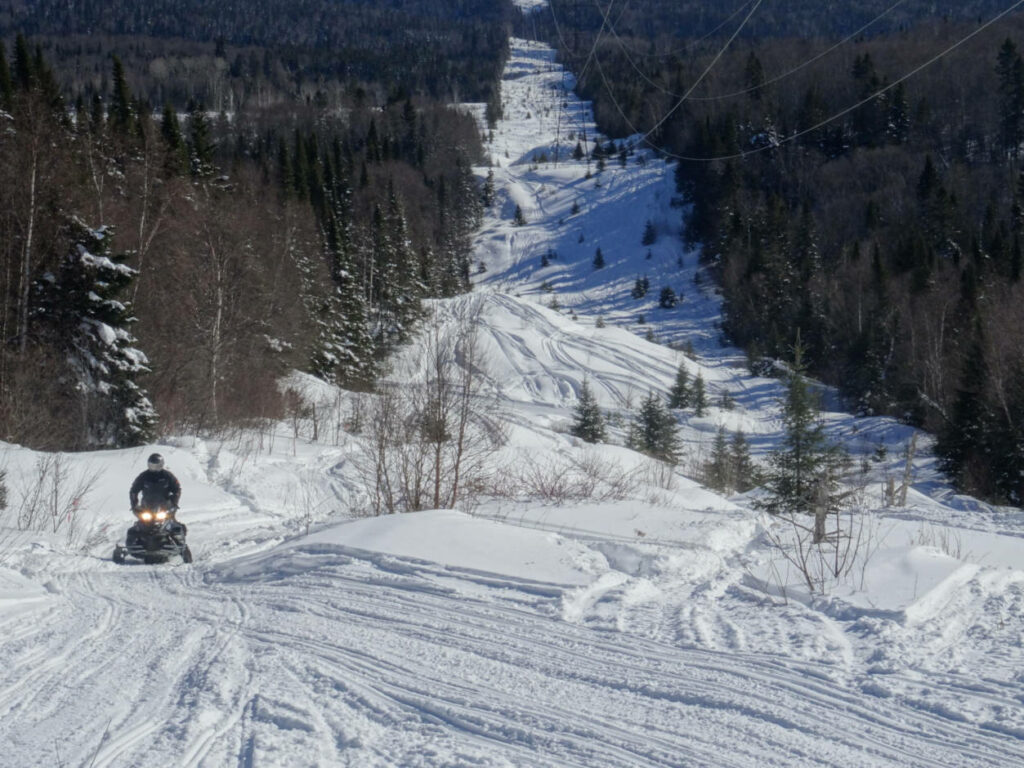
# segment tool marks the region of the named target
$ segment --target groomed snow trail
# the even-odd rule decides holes
[[[681,476],[659,483],[646,481],[627,499],[544,505],[536,500],[487,502],[472,516],[448,510],[352,521],[362,482],[353,467],[359,444],[343,433],[335,446],[293,437],[281,431],[228,446],[185,439],[159,447],[184,483],[183,510],[196,563],[113,566],[108,552],[127,524],[123,494],[149,448],[99,453],[80,460],[105,470],[94,515],[105,536],[84,555],[61,550],[50,539],[0,546],[0,765],[121,767],[466,766],[636,766],[950,768],[1024,765],[1024,592],[1019,519],[949,494],[922,463],[923,482],[907,508],[878,534],[878,558],[859,575],[864,600],[775,599],[764,592],[748,570],[762,556],[757,515]],[[714,399],[726,393],[733,403],[680,426],[689,451],[697,454],[720,424],[745,430],[757,452],[770,448],[778,433],[777,383],[739,373],[737,353],[716,347],[716,296],[693,283],[700,266],[679,245],[671,178],[660,161],[610,163],[598,186],[582,161],[564,161],[573,146],[554,108],[577,116],[574,130],[596,136],[588,106],[561,88],[570,82],[544,46],[516,39],[503,88],[506,115],[492,144],[500,200],[480,233],[478,254],[487,267],[476,295],[436,304],[439,322],[473,314],[488,365],[481,370],[510,429],[502,473],[527,460],[552,467],[590,456],[645,472],[645,460],[617,445],[584,446],[564,434],[584,378],[590,381],[603,408],[623,416],[650,390],[666,391],[680,362],[703,375]],[[900,472],[905,427],[832,413],[829,427],[871,451],[883,441],[892,454],[876,471]],[[921,524],[952,513],[960,515],[964,548],[983,547],[977,563],[962,562],[933,544],[908,546],[908,537],[927,538]],[[627,295],[639,269],[660,284],[688,285],[683,305],[670,313]],[[647,313],[658,340],[690,341],[700,354],[693,358],[643,339],[635,315]],[[637,243],[648,218],[663,232],[649,258]],[[30,467],[35,457],[12,446],[3,466]],[[589,265],[598,244],[610,260],[601,276]],[[517,201],[531,222],[524,228],[509,224]],[[560,139],[559,164],[534,162],[542,150],[552,157]],[[538,259],[549,247],[559,253],[547,268]]]
[[[203,568],[101,568],[55,579],[48,605],[28,626],[5,627],[7,658],[19,659],[20,679],[3,678],[0,707],[6,765],[355,766],[458,765],[676,766],[1005,766],[1022,757],[1018,738],[979,729],[939,711],[868,696],[841,683],[833,666],[744,653],[705,651],[577,625],[558,619],[561,589],[355,550],[299,546],[281,555],[263,555]],[[39,734],[61,734],[43,742]]]

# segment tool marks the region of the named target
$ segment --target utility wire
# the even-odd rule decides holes
[[[650,130],[643,132],[637,129],[625,115],[600,67],[597,67],[609,96],[619,113],[634,134],[641,134],[641,140],[666,157],[691,162],[708,162],[738,159],[763,152],[794,141],[827,125],[880,97],[960,47],[1023,5],[1024,0],[1018,0],[976,29],[876,92],[806,128],[769,144],[731,154],[706,157],[695,157],[676,154],[658,147],[650,138],[688,98],[690,94],[725,52],[760,3],[755,6],[691,88],[677,102]],[[560,40],[564,41],[559,30]]]
[[[783,80],[811,65],[853,40],[908,0],[898,0],[894,4],[857,30],[833,45],[793,68],[758,85],[730,93],[711,96],[690,96],[690,101],[712,101],[728,99],[753,93]],[[673,98],[680,98],[678,94],[663,87],[649,78],[633,60],[627,47],[613,25],[610,29],[611,34],[615,38],[629,63],[642,79],[654,88],[664,94]]]

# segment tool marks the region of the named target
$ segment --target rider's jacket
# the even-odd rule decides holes
[[[180,483],[172,473],[164,468],[157,471],[147,470],[140,473],[133,483],[130,490],[130,503],[133,510],[139,507],[165,507],[176,508],[180,499],[181,489]]]

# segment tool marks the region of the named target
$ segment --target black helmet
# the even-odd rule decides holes
[[[164,460],[161,454],[157,453],[153,453],[148,459],[147,464],[149,470],[154,472],[162,470],[164,467]]]

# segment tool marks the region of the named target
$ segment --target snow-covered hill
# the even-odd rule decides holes
[[[11,497],[0,528],[0,764],[14,766],[922,766],[1024,766],[1024,521],[1018,509],[998,509],[954,494],[935,469],[927,436],[919,436],[906,505],[885,508],[882,490],[888,478],[902,479],[910,430],[891,421],[828,413],[828,428],[865,467],[857,494],[860,541],[855,568],[813,596],[771,548],[764,533],[771,524],[743,497],[723,498],[691,479],[720,425],[747,433],[756,459],[779,443],[779,383],[747,374],[739,351],[718,346],[716,295],[680,242],[670,167],[640,148],[602,170],[570,156],[577,141],[596,139],[592,118],[546,47],[516,39],[503,86],[504,115],[491,144],[497,199],[478,238],[479,282],[473,295],[434,304],[433,333],[453,333],[459,319],[471,315],[483,355],[478,369],[493,413],[507,437],[493,468],[513,485],[526,466],[551,479],[582,475],[604,497],[516,492],[482,497],[470,511],[441,510],[367,519],[360,438],[349,430],[368,400],[350,398],[296,374],[290,384],[318,405],[317,440],[307,419],[214,441],[175,437],[156,447],[183,483],[182,514],[197,561],[191,565],[113,565],[108,555],[130,521],[125,492],[153,447],[59,457],[60,483],[38,508],[50,532],[19,532],[12,528],[27,491],[53,475],[54,459],[9,445],[1,453]],[[680,415],[686,458],[673,476],[621,445],[628,416],[649,391],[667,392],[680,363],[706,380],[712,404],[705,416]],[[566,434],[584,379],[613,418],[612,444],[591,447]],[[422,376],[415,343],[394,368],[397,382]],[[675,309],[657,307],[663,284],[684,297]],[[640,300],[629,295],[636,278],[647,275],[652,290]],[[640,244],[648,220],[658,235],[653,245]],[[527,223],[512,223],[517,204]],[[593,267],[597,247],[607,264]]]

